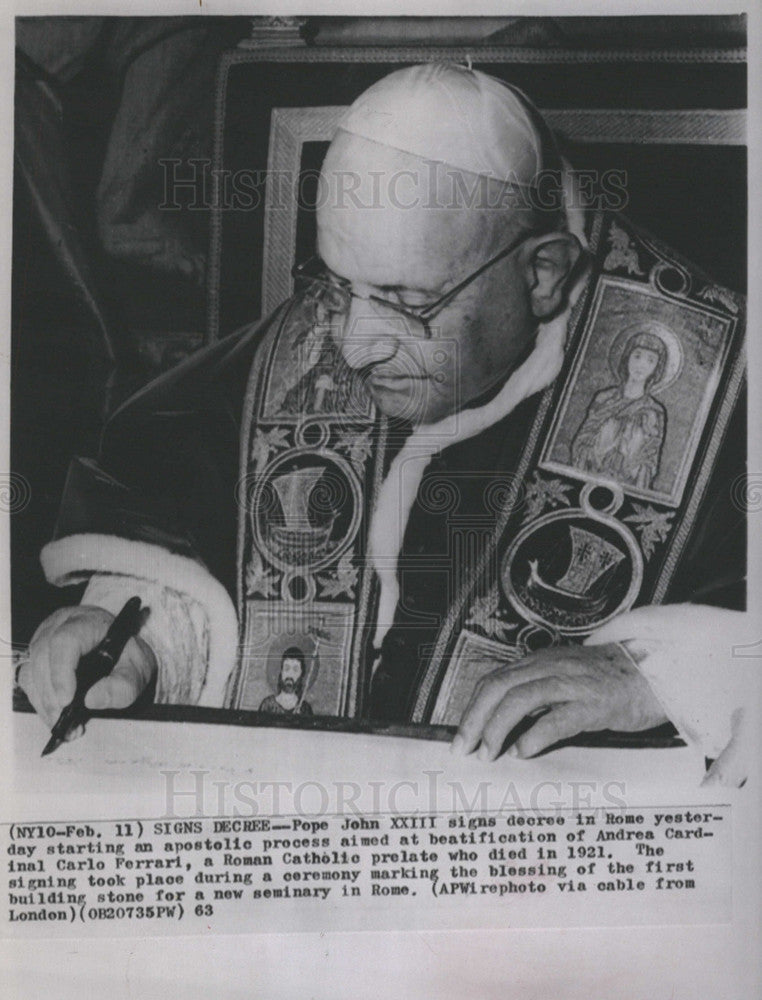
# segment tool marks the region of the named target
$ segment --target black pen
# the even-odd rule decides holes
[[[97,681],[109,675],[120,657],[126,644],[139,630],[143,618],[140,597],[134,596],[128,600],[111,624],[104,638],[93,650],[81,657],[76,669],[76,688],[74,697],[69,705],[64,708],[52,729],[50,738],[42,752],[42,756],[48,755],[60,746],[72,730],[85,722],[89,715],[85,702],[86,694]]]

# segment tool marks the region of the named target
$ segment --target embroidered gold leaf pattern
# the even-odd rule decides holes
[[[671,528],[671,523],[674,513],[669,511],[659,512],[650,505],[645,506],[634,503],[634,513],[624,517],[625,521],[633,523],[641,536],[641,546],[647,559],[651,557],[657,544],[665,541]]]
[[[613,222],[608,239],[611,248],[604,261],[603,268],[608,271],[624,268],[629,274],[641,275],[645,272],[641,269],[636,247],[626,231]]]
[[[359,433],[351,431],[344,431],[339,436],[336,443],[337,450],[342,450],[348,454],[352,465],[361,473],[363,467],[372,450],[372,444],[370,431]]]
[[[504,641],[507,637],[507,633],[516,629],[518,625],[505,620],[500,610],[500,594],[496,583],[486,596],[479,597],[473,603],[470,616],[466,620],[465,625],[474,625],[483,630],[488,637]]]
[[[278,574],[265,566],[259,552],[253,551],[248,565],[246,569],[245,578],[247,596],[259,594],[267,598],[278,595]]]
[[[526,510],[523,523],[527,523],[540,515],[546,507],[570,506],[570,500],[567,494],[572,487],[557,479],[543,480],[535,471],[533,480],[527,485],[525,497],[525,506]]]
[[[699,292],[699,297],[705,301],[715,303],[719,302],[726,310],[734,315],[738,315],[739,309],[738,304],[727,290],[714,285],[708,285]]]
[[[350,597],[354,597],[354,588],[357,584],[358,570],[352,565],[352,552],[347,552],[340,560],[335,570],[328,574],[318,577],[318,583],[321,588],[321,597],[337,597],[345,594]]]
[[[288,446],[287,437],[288,433],[287,429],[277,427],[268,431],[258,430],[251,447],[251,459],[257,471],[261,470],[268,462],[271,452],[276,452]]]

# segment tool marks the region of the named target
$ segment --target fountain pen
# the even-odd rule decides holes
[[[76,689],[72,701],[62,711],[51,732],[51,736],[42,752],[42,756],[46,756],[58,748],[72,730],[85,722],[89,715],[85,702],[86,694],[97,681],[109,675],[119,659],[128,640],[138,633],[143,617],[140,597],[134,596],[128,600],[111,624],[104,638],[93,650],[81,657],[76,669]]]

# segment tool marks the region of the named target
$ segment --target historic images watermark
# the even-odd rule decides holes
[[[163,197],[158,207],[162,211],[225,211],[248,212],[262,208],[267,194],[268,211],[292,210],[295,203],[302,209],[313,210],[323,207],[362,209],[451,209],[512,210],[526,208],[538,211],[559,211],[562,207],[622,211],[628,203],[628,175],[626,169],[581,169],[569,171],[566,185],[559,170],[540,170],[530,184],[511,177],[496,181],[425,160],[422,170],[404,169],[392,172],[378,171],[363,175],[349,171],[335,171],[330,180],[317,170],[265,170],[249,168],[231,169],[214,167],[209,159],[189,159],[165,158],[158,161],[163,173]]]
[[[160,772],[164,781],[164,818],[285,816],[298,817],[359,817],[376,815],[409,816],[450,813],[473,818],[472,826],[478,826],[478,817],[487,813],[509,810],[535,815],[551,812],[627,808],[627,782],[613,779],[605,782],[589,780],[540,781],[530,785],[490,778],[473,785],[450,779],[442,769],[426,770],[405,780],[332,781],[326,782],[314,780],[297,781],[266,779],[219,780],[207,769],[167,769]]]

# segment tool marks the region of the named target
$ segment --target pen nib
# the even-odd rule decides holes
[[[48,755],[58,748],[62,741],[57,736],[51,736],[51,737],[45,746],[41,754],[42,757]]]

